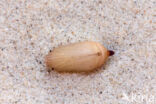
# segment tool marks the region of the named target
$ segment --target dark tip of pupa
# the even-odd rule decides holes
[[[115,54],[115,52],[111,50],[108,50],[109,54],[109,56],[111,56]]]

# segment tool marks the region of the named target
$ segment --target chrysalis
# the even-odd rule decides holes
[[[101,67],[105,62],[107,60],[108,56],[110,56],[114,54],[114,52],[112,51],[107,50],[104,46],[99,43],[90,41],[86,41],[84,42],[74,43],[69,45],[63,46],[56,48],[46,56],[45,60],[48,67],[52,68],[57,71],[62,72],[85,72],[92,71],[96,69]]]

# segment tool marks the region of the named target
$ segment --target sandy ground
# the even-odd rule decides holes
[[[0,0],[0,104],[140,104],[156,104],[156,1],[154,0],[87,0],[78,1],[80,0]],[[95,72],[90,74],[79,74],[75,73],[71,74],[67,73],[61,74],[54,71],[48,71],[44,62],[44,58],[47,53],[55,47],[80,41],[84,41],[85,40],[96,41],[101,43],[107,48],[115,51],[115,55],[109,58],[107,62],[102,68]]]

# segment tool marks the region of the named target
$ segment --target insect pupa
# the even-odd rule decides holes
[[[99,68],[105,63],[109,56],[111,56],[115,53],[112,51],[108,50],[101,44],[97,42],[89,41],[85,41],[83,42],[75,43],[63,46],[58,47],[53,50],[47,55],[45,59],[46,65],[50,68],[52,68],[57,71],[62,72],[85,72],[92,71],[98,68]]]

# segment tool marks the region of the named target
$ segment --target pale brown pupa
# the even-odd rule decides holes
[[[112,51],[107,50],[104,46],[97,42],[88,41],[84,41],[84,42],[75,43],[64,46],[63,46],[56,48],[46,56],[45,61],[46,61],[46,65],[50,68],[52,68],[57,71],[62,72],[87,72],[92,71],[96,69],[101,67],[105,62],[107,60],[108,56],[110,56],[114,54],[114,52]]]

